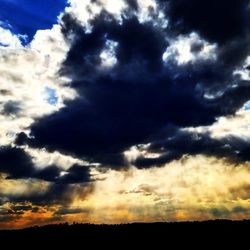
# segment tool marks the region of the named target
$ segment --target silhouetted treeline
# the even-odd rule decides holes
[[[141,244],[147,244],[147,242],[162,242],[178,244],[193,244],[201,241],[203,245],[201,249],[215,239],[216,240],[222,240],[226,245],[240,236],[241,240],[250,239],[250,221],[246,220],[242,221],[216,220],[215,221],[197,222],[162,223],[138,223],[115,225],[104,225],[82,224],[75,223],[71,225],[66,223],[54,225],[38,226],[33,227],[20,230],[0,230],[0,240],[18,238],[20,243],[20,239],[29,241],[30,240],[39,239],[40,244],[45,244],[48,240],[52,240],[58,244],[65,242],[88,244],[91,242],[92,246],[98,246],[98,244],[114,244],[117,240],[121,246],[127,246],[135,242]]]

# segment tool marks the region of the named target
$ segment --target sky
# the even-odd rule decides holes
[[[216,219],[228,219],[237,220],[250,219],[250,10],[250,0],[115,0],[59,0],[55,1],[1,0],[0,5],[0,203],[0,228],[22,228],[35,225],[66,222],[118,224],[122,223],[141,222],[197,221]]]

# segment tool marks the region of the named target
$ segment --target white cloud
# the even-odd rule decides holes
[[[105,69],[105,68],[109,68],[114,66],[117,62],[116,53],[116,49],[118,45],[118,43],[110,40],[107,40],[104,49],[100,55],[101,63],[101,67]]]
[[[42,169],[47,167],[51,165],[55,165],[60,168],[64,170],[68,170],[71,166],[75,164],[84,165],[89,165],[88,162],[78,159],[68,155],[61,154],[61,153],[56,151],[52,153],[53,152],[49,152],[45,150],[47,149],[35,149],[27,147],[24,148],[24,149],[26,153],[27,153],[31,156],[34,163],[36,167]]]
[[[115,17],[119,19],[122,11],[126,6],[125,2],[122,0],[115,0],[117,1],[111,0],[101,0],[97,2],[99,3],[92,3],[91,0],[80,1],[78,0],[67,0],[70,4],[70,6],[66,8],[65,13],[69,13],[75,17],[82,25],[87,26],[88,26],[90,20],[94,18],[97,15],[104,9],[115,16]]]
[[[26,130],[33,123],[34,119],[57,111],[64,106],[65,99],[73,99],[76,95],[75,91],[70,88],[65,86],[68,80],[61,77],[58,74],[61,64],[65,58],[69,48],[62,36],[59,25],[54,25],[51,30],[38,31],[34,37],[33,41],[28,46],[24,47],[17,43],[17,45],[13,42],[12,47],[6,47],[0,50],[0,80],[1,84],[0,89],[1,93],[0,98],[0,136],[1,144],[11,144],[15,138],[15,134]],[[45,95],[46,88],[54,89],[59,102],[52,106],[46,99]],[[6,103],[14,102],[19,105],[19,110],[18,114],[11,114],[7,115],[3,113]]]
[[[241,79],[245,81],[250,81],[250,70],[246,67],[249,67],[250,65],[250,56],[248,56],[243,65],[235,70],[234,73],[234,75],[236,75],[240,76]]]
[[[98,3],[92,3],[91,0],[87,0],[83,1],[79,0],[68,0],[70,6],[66,8],[66,12],[71,14],[81,23],[86,26],[90,25],[89,24],[89,20],[93,19],[96,15],[100,14],[102,10],[104,10],[112,14],[116,19],[121,20],[121,17],[124,11],[129,6],[125,0],[99,0]],[[146,22],[152,20],[150,13],[153,11],[158,15],[158,22],[156,25],[160,24],[162,27],[166,27],[167,22],[164,18],[163,19],[164,15],[162,11],[158,10],[158,6],[155,0],[138,0],[138,11],[137,15],[140,22]]]
[[[195,63],[202,60],[216,60],[216,51],[217,47],[216,44],[211,44],[201,38],[200,37],[197,33],[192,33],[186,36],[182,35],[178,36],[175,40],[170,41],[170,46],[168,47],[166,51],[163,55],[163,61],[167,63],[169,62],[167,61],[174,60],[179,65],[183,65],[189,63]]]
[[[238,137],[243,139],[244,140],[250,140],[250,111],[240,110],[233,116],[223,117],[219,118],[217,122],[211,126],[209,128],[209,132],[210,130],[212,136],[216,138],[220,138],[232,136]]]
[[[0,49],[6,48],[13,49],[22,48],[22,44],[19,35],[12,34],[10,30],[6,29],[5,29],[0,26]]]
[[[231,136],[240,138],[243,140],[250,141],[250,111],[241,109],[233,115],[218,118],[216,122],[213,124],[209,126],[191,127],[183,129],[185,131],[210,134],[212,138],[219,139],[228,138]]]
[[[148,148],[150,147],[150,144],[138,144],[140,145],[133,146],[124,152],[124,155],[126,159],[129,163],[133,163],[133,161],[134,161],[140,157],[142,157],[148,159],[152,159],[160,157],[160,154],[158,153],[152,153],[148,152]]]

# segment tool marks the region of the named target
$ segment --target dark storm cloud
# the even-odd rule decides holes
[[[199,32],[202,36],[210,41],[222,44],[245,35],[249,32],[249,10],[247,7],[249,3],[249,0],[209,0],[199,1],[201,0],[157,0],[161,3],[167,4],[166,11],[170,21],[171,28],[174,32],[189,33],[193,31]]]
[[[95,82],[96,86],[91,83],[85,83],[85,95],[89,95],[90,104],[84,100],[79,100],[69,103],[66,108],[53,116],[41,120],[33,126],[32,131],[36,139],[35,143],[31,138],[31,145],[42,147],[44,144],[50,150],[56,150],[77,155],[79,157],[86,157],[90,160],[112,165],[123,165],[122,152],[132,145],[143,142],[147,137],[160,129],[169,122],[173,122],[179,125],[193,125],[202,123],[207,124],[214,120],[215,109],[207,107],[198,101],[193,95],[194,90],[192,86],[185,89],[186,93],[181,89],[181,84],[176,85],[174,89],[163,81],[165,80],[160,78],[156,88],[153,83],[144,80],[135,82],[134,81],[114,80],[109,77],[104,77]],[[49,129],[45,129],[49,123]],[[184,106],[186,113],[183,113]]]
[[[1,147],[0,150],[0,172],[8,174],[10,178],[16,179],[21,178],[26,178],[32,176],[34,172],[34,167],[33,163],[31,159],[23,150],[13,147]]]
[[[153,69],[160,70],[162,65],[162,55],[167,45],[167,42],[164,37],[164,34],[150,23],[140,24],[136,17],[132,17],[128,19],[123,19],[123,24],[121,25],[116,21],[112,15],[103,11],[98,17],[91,22],[93,30],[90,34],[86,34],[84,28],[71,16],[67,13],[63,18],[62,31],[66,39],[71,39],[73,34],[74,39],[72,45],[62,69],[62,74],[69,74],[75,81],[78,76],[81,79],[95,76],[93,73],[99,71],[97,67],[100,60],[100,53],[103,49],[106,41],[109,39],[119,43],[117,50],[117,58],[121,66],[120,70],[124,70],[124,66],[131,62],[143,69],[143,67],[152,71]]]
[[[86,213],[90,212],[89,210],[77,208],[62,208],[58,209],[55,213],[57,215],[66,215],[73,214]]]
[[[35,178],[41,179],[49,182],[53,182],[57,181],[58,178],[60,174],[60,169],[59,171],[58,167],[54,166],[49,166],[51,167],[48,167],[44,169],[40,170],[33,174],[34,177],[35,175]]]
[[[21,179],[34,178],[44,180],[50,182],[61,184],[81,183],[90,182],[91,178],[89,167],[86,166],[74,165],[66,171],[65,171],[64,175],[60,175],[61,171],[57,166],[49,166],[43,169],[37,169],[32,161],[31,157],[26,154],[22,149],[14,147],[0,147],[0,173],[4,173],[7,174],[9,179]]]
[[[223,158],[224,156],[228,160],[236,164],[240,162],[250,161],[250,141],[234,136],[230,136],[218,139],[212,138],[209,133],[198,133],[181,131],[175,130],[177,131],[172,131],[160,136],[165,139],[153,141],[148,149],[149,152],[154,153],[158,153],[161,155],[157,158],[147,158],[141,157],[135,160],[134,164],[139,168],[146,168],[154,166],[160,166],[165,164],[173,160],[178,160],[184,155],[194,155],[201,154],[209,156],[215,156],[219,158]]]
[[[132,9],[137,11],[139,7],[138,4],[137,0],[125,0],[126,2]]]
[[[165,8],[166,14],[169,20],[169,32],[177,35],[182,34],[188,34],[192,32],[196,32],[209,41],[218,45],[217,61],[208,67],[202,68],[195,68],[202,74],[200,80],[207,83],[214,91],[225,88],[227,84],[238,83],[236,79],[231,76],[236,67],[242,65],[250,51],[250,21],[249,17],[250,15],[249,0],[244,0],[240,1],[236,0],[221,0],[223,1],[209,0],[202,1],[196,0],[158,0]],[[190,49],[197,49],[197,45],[196,45]]]
[[[18,206],[13,206],[11,209],[14,211],[31,211],[32,210],[32,206],[30,205],[16,205]]]
[[[7,196],[10,202],[16,203],[20,203],[29,202],[35,205],[49,205],[61,203],[64,204],[64,203],[68,203],[71,199],[68,192],[69,192],[70,188],[69,186],[64,184],[52,183],[49,187],[47,191],[43,193],[37,193],[17,195],[11,195]]]
[[[74,198],[79,196],[83,199],[93,192],[93,183],[82,183],[71,185],[69,183],[65,183],[61,182],[62,183],[51,183],[46,191],[36,192],[31,193],[13,194],[4,195],[5,203],[9,202],[13,204],[22,204],[31,203],[33,207],[40,206],[48,206],[58,204],[62,206],[68,206]]]
[[[51,183],[48,189],[44,192],[38,193],[40,192],[32,193],[26,193],[15,195],[13,194],[5,195],[5,198],[10,202],[14,204],[24,203],[28,202],[33,204],[34,205],[42,206],[45,205],[51,205],[60,203],[62,204],[66,204],[71,200],[70,193],[71,188],[69,185],[58,183]]]
[[[7,116],[12,115],[17,115],[21,110],[20,103],[18,102],[10,101],[6,103],[5,104],[3,108],[2,114]]]
[[[79,183],[86,183],[91,181],[91,176],[89,172],[89,168],[87,167],[85,167],[75,164],[68,170],[66,174],[59,178],[60,183],[70,184]]]
[[[0,191],[0,202],[2,199],[4,204],[7,201],[15,203],[21,203],[30,202],[38,205],[55,204],[59,202],[66,205],[71,200],[76,189],[75,185],[81,185],[82,190],[87,190],[86,193],[91,192],[92,182],[93,180],[91,176],[89,167],[87,166],[74,165],[62,174],[60,169],[56,166],[49,166],[43,169],[37,169],[34,165],[31,158],[20,148],[12,147],[1,147],[0,152],[0,173],[7,174],[8,179],[38,179],[50,182],[49,187],[45,192],[27,193],[16,195],[1,195]],[[12,214],[24,213],[25,208],[29,208],[30,207],[18,206],[10,210]],[[82,195],[85,192],[81,191]],[[75,184],[72,187],[71,184]],[[33,212],[33,206],[31,210]]]
[[[170,25],[167,30],[155,25],[152,20],[141,24],[133,14],[123,17],[122,22],[117,22],[111,14],[103,12],[91,22],[92,31],[88,32],[69,14],[64,15],[62,22],[62,32],[66,39],[71,45],[70,49],[60,71],[61,75],[69,77],[71,81],[70,85],[78,92],[79,97],[72,101],[65,102],[66,106],[57,113],[39,119],[32,125],[31,130],[33,138],[29,138],[21,133],[17,140],[19,144],[27,143],[33,147],[45,147],[52,152],[56,150],[108,166],[117,168],[126,166],[127,163],[123,156],[123,152],[135,144],[150,143],[154,144],[156,135],[163,129],[171,125],[178,128],[213,124],[217,117],[235,113],[250,97],[249,82],[241,80],[232,73],[246,58],[249,47],[249,38],[246,33],[247,26],[244,14],[246,10],[246,1],[227,1],[227,12],[223,8],[225,2],[206,1],[201,5],[200,1],[190,1],[169,1],[169,6],[165,9],[170,16]],[[178,66],[172,62],[163,64],[162,56],[169,44],[167,40],[168,36],[174,37],[180,34],[193,32],[198,31],[202,36],[210,41],[218,43],[217,60],[212,61],[201,61],[197,64],[190,64]],[[210,140],[206,145],[206,149],[200,149],[199,144],[188,135],[182,142],[195,145],[183,147],[176,139],[170,152],[157,159],[159,164],[178,158],[183,154],[211,153],[217,155],[222,151],[224,141],[214,142]],[[113,41],[117,43],[115,50],[117,63],[113,68],[101,69],[101,60],[100,55],[107,45],[107,41]],[[140,167],[153,165],[146,159],[138,159],[136,165]],[[201,43],[192,45],[192,52],[197,53],[201,48]],[[233,150],[228,153],[233,155],[238,146],[233,146]],[[215,142],[218,152],[212,149]],[[214,98],[206,98],[206,94],[210,95]],[[203,18],[207,18],[207,23],[203,22]],[[219,21],[219,10],[222,14]],[[214,22],[218,22],[217,28]],[[169,145],[164,147],[168,149]]]
[[[20,215],[25,214],[23,213],[30,211],[28,212],[33,212],[35,213],[39,211],[39,207],[34,206],[30,205],[18,205],[12,204],[10,208],[8,209],[3,210],[1,214],[4,215]]]
[[[61,177],[60,172],[61,172],[59,168],[55,166],[51,166],[44,169],[36,172],[34,175],[35,178],[37,178],[51,182],[63,184],[85,183],[86,183],[91,181],[91,177],[89,167],[85,166],[81,166],[76,164],[70,168],[66,171],[64,173]]]
[[[19,132],[17,139],[16,137],[15,143],[20,146],[21,146],[25,145],[28,141],[28,135],[27,137],[26,133],[22,132],[20,134]]]

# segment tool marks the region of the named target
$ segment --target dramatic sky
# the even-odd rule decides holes
[[[115,223],[220,219],[250,219],[250,0],[46,0],[0,0],[0,228],[20,228],[33,225],[63,222]]]

